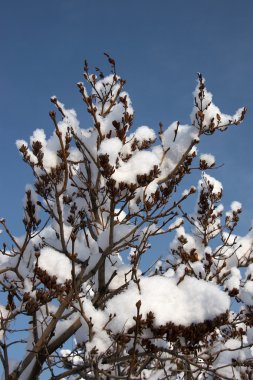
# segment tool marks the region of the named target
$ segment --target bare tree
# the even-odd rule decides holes
[[[234,116],[225,115],[213,104],[212,95],[206,90],[204,78],[199,73],[190,125],[182,125],[177,121],[165,129],[161,123],[158,138],[152,129],[142,126],[130,132],[133,122],[133,110],[128,93],[124,91],[125,81],[118,76],[114,60],[106,53],[112,71],[106,77],[98,67],[95,74],[90,74],[87,61],[83,67],[87,90],[83,82],[77,83],[84,105],[91,117],[91,129],[82,129],[74,110],[69,110],[55,97],[50,98],[56,109],[49,113],[54,129],[52,136],[47,139],[43,130],[35,130],[29,144],[22,140],[16,142],[25,162],[31,167],[35,184],[26,186],[23,225],[25,234],[17,239],[3,218],[0,222],[9,242],[2,245],[0,261],[0,280],[2,296],[0,356],[5,380],[49,378],[53,380],[66,379],[173,379],[252,379],[253,367],[251,346],[253,339],[253,275],[252,232],[242,238],[235,233],[242,204],[234,201],[224,216],[221,202],[223,190],[221,183],[205,172],[216,167],[214,156],[205,153],[197,160],[196,146],[203,135],[210,135],[242,122],[246,108],[239,109]],[[191,187],[181,193],[182,181],[194,168],[202,172],[198,187]],[[159,238],[168,234],[169,253],[165,259],[159,257]],[[194,213],[186,212],[185,200],[195,194],[197,200]],[[157,253],[152,265],[145,270],[145,257],[151,254],[151,241]],[[11,363],[10,356],[22,344],[23,356]]]

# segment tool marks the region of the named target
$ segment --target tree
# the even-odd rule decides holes
[[[25,162],[31,167],[35,184],[26,186],[23,224],[24,236],[17,238],[9,229],[5,220],[1,218],[1,225],[10,242],[3,244],[0,258],[1,310],[1,330],[0,355],[5,379],[110,379],[251,379],[253,374],[251,345],[253,341],[253,272],[252,231],[244,237],[237,236],[235,231],[241,210],[240,202],[233,202],[230,210],[223,215],[221,183],[205,172],[215,167],[215,158],[209,154],[202,154],[197,162],[197,145],[203,135],[212,135],[242,122],[246,108],[239,109],[234,116],[223,114],[213,102],[211,93],[207,91],[203,77],[199,73],[190,125],[172,124],[165,130],[161,123],[158,138],[152,129],[142,126],[131,132],[133,121],[133,110],[128,93],[124,91],[125,81],[118,76],[114,60],[106,54],[112,72],[107,77],[96,67],[96,74],[90,74],[87,61],[84,66],[84,77],[89,89],[81,82],[77,85],[92,122],[90,129],[81,129],[74,110],[69,110],[55,97],[50,98],[57,110],[49,113],[55,130],[48,140],[43,130],[35,130],[29,144],[22,140],[16,142]],[[166,259],[156,260],[147,271],[140,264],[150,250],[152,240],[158,248],[160,235],[168,235],[170,250]],[[181,194],[177,191],[185,176],[191,173],[193,168],[202,172],[197,189],[192,186]],[[9,362],[9,353],[23,343],[23,356],[14,363]],[[185,202],[191,196],[196,197],[195,211],[191,214],[186,211]],[[26,339],[20,338],[19,326],[28,334]]]

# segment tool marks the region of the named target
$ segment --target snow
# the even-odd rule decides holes
[[[217,248],[222,256],[226,261],[227,268],[231,268],[238,265],[239,262],[243,266],[248,259],[252,260],[253,254],[252,255],[253,239],[253,231],[251,230],[248,234],[242,237],[238,235],[230,234],[226,232],[223,233],[223,240],[228,242],[226,243],[232,247],[227,247],[221,248],[219,245]],[[248,271],[251,267],[249,264]]]
[[[241,288],[240,295],[241,300],[247,305],[252,306],[253,306],[253,281],[247,281],[243,288]]]
[[[126,265],[122,265],[121,267],[117,269],[117,271],[116,275],[112,280],[109,285],[109,288],[112,289],[117,289],[123,285],[130,280],[131,280],[132,273],[132,269],[131,267]],[[108,279],[109,281],[109,278]]]
[[[49,172],[59,164],[60,160],[56,152],[61,149],[61,145],[55,131],[53,133],[47,140],[46,135],[43,129],[36,129],[30,138],[30,149],[28,143],[24,140],[17,140],[16,145],[19,150],[23,145],[28,148],[28,153],[30,157],[30,161],[35,164],[35,170],[39,174],[41,174],[41,170],[36,166],[38,163],[38,159],[35,155],[32,150],[34,143],[38,141],[41,145],[41,151],[43,155],[42,159],[44,168]],[[58,122],[58,128],[62,136],[62,141],[65,145],[65,137],[71,127],[75,132],[79,127],[79,122],[77,119],[77,115],[75,110],[71,109],[66,109],[63,103],[57,101],[58,104],[62,109],[65,115],[63,119]]]
[[[231,206],[230,206],[232,211],[235,212],[240,212],[242,209],[242,205],[241,203],[237,201],[233,201],[231,204]]]
[[[176,219],[173,223],[172,222],[169,226],[168,230],[172,231],[172,230],[176,229],[181,226],[184,222],[183,218],[176,218]]]
[[[248,328],[247,333],[247,337],[248,343],[252,345],[253,343],[253,327],[249,327],[251,328]]]
[[[235,339],[229,339],[225,344],[220,347],[223,351],[219,354],[213,365],[214,369],[217,369],[217,374],[220,376],[225,376],[232,379],[241,379],[240,372],[240,367],[230,366],[228,365],[232,364],[233,360],[242,361],[248,359],[252,359],[252,354],[251,356],[250,348],[242,348],[242,344],[241,340]],[[224,368],[218,368],[222,366]],[[218,347],[215,348],[218,349]]]
[[[46,270],[49,275],[52,276],[56,276],[57,278],[57,282],[59,283],[63,283],[67,280],[71,279],[72,277],[71,273],[72,267],[71,261],[64,254],[64,253],[59,252],[52,248],[48,247],[41,248],[38,264],[41,269]],[[78,270],[75,271],[78,273]]]
[[[253,264],[250,264],[247,268],[246,273],[245,271],[245,276],[246,278],[251,277],[249,278],[253,279]]]
[[[107,154],[109,157],[109,161],[112,166],[114,166],[121,150],[123,145],[121,140],[119,138],[115,137],[109,139],[103,140],[98,151],[98,155],[102,155]]]
[[[182,193],[182,197],[187,197],[191,194],[196,192],[197,188],[196,190],[196,187],[192,186],[188,189],[185,189]]]
[[[139,127],[132,133],[127,136],[126,142],[122,149],[121,154],[122,158],[124,158],[128,155],[132,155],[133,154],[133,150],[135,151],[143,148],[143,146],[149,145],[155,142],[156,138],[156,135],[153,129],[152,129],[147,126],[142,126],[140,127]]]
[[[117,183],[121,183],[121,182],[129,184],[133,183],[134,185],[137,181],[137,176],[139,175],[150,174],[154,167],[159,165],[159,161],[155,154],[151,152],[147,151],[139,151],[126,162],[121,162],[119,168],[115,170],[114,175],[113,173],[112,178],[116,180]]]
[[[146,379],[151,380],[159,380],[164,378],[164,369],[157,369],[157,368],[153,370],[147,369],[146,369],[142,371],[142,375],[141,379],[146,380]],[[166,374],[168,374],[168,372],[166,369]]]
[[[116,214],[115,219],[118,222],[122,222],[125,218],[127,215],[127,213],[125,211],[118,208],[116,208],[114,212]]]
[[[98,111],[97,114],[97,120],[100,124],[100,129],[102,134],[105,135],[111,132],[113,138],[116,134],[115,129],[112,123],[114,121],[118,121],[122,126],[122,117],[125,111],[123,103],[117,100],[115,105],[111,109],[109,113],[104,117],[104,113],[111,105],[110,100],[115,98],[116,94],[120,87],[120,78],[116,75],[116,82],[114,81],[115,77],[113,74],[107,76],[100,80],[97,80],[95,84],[95,89],[92,90],[92,95],[96,97],[96,107]],[[130,114],[133,114],[133,110],[130,98],[127,92],[123,91],[119,94],[121,98],[127,97],[126,98],[128,106],[127,112]],[[110,95],[104,105],[104,109],[102,111],[102,107],[101,98],[102,100],[109,91]],[[112,83],[115,83],[112,89]],[[90,79],[92,80],[92,75]]]
[[[102,97],[106,90],[107,91],[111,86],[111,85],[114,81],[114,75],[112,74],[109,75],[103,78],[104,79],[97,80],[97,75],[93,74],[92,73],[89,77],[90,80],[93,81],[93,76],[94,76],[96,80],[95,89],[92,89],[92,94],[95,95],[97,93]],[[112,94],[115,95],[115,94],[119,88],[119,84],[117,84],[112,91]],[[118,80],[120,79],[117,75],[116,78]]]
[[[163,169],[166,173],[170,173],[173,170],[187,150],[194,141],[198,141],[198,133],[196,129],[192,126],[179,124],[179,126],[177,122],[174,122],[167,128],[161,136],[164,151],[167,152],[165,160],[163,162]]]
[[[144,199],[147,200],[152,200],[152,194],[156,194],[155,193],[158,189],[158,184],[156,180],[153,181],[149,184],[146,186],[144,193]]]
[[[4,334],[4,330],[2,328],[2,319],[3,321],[8,317],[8,313],[9,313],[3,305],[0,305],[0,342],[2,339]]]
[[[100,310],[96,310],[89,299],[85,299],[83,303],[83,309],[84,307],[86,317],[90,320],[93,325],[93,336],[91,341],[86,344],[86,349],[88,354],[92,350],[95,346],[100,353],[106,352],[112,343],[110,338],[104,329],[104,327],[108,321],[108,317],[107,314]],[[87,322],[82,318],[82,325],[84,328],[83,332],[85,335],[81,337],[81,341],[87,340],[88,334],[88,329]]]
[[[147,141],[155,141],[156,137],[154,130],[147,126],[142,126],[137,128],[133,135],[130,135],[130,139],[131,141],[132,137],[138,141],[138,142]]]
[[[199,129],[201,127],[204,132],[213,133],[217,129],[223,130],[229,125],[238,123],[245,109],[243,108],[238,109],[234,115],[230,115],[222,113],[220,109],[213,103],[213,97],[211,93],[204,88],[202,92],[203,98],[199,97],[200,89],[200,83],[199,81],[193,94],[195,100],[194,105],[192,112],[190,116],[193,125]],[[205,81],[203,78],[203,84]]]
[[[201,188],[208,188],[211,186],[213,195],[214,194],[221,194],[223,190],[223,186],[222,186],[221,182],[216,179],[205,173],[203,173],[202,178],[203,179],[199,181],[199,188],[201,191]]]
[[[203,248],[200,247],[198,242],[192,235],[185,232],[185,228],[181,225],[183,223],[179,220],[178,226],[179,224],[179,226],[176,230],[176,234],[174,238],[170,244],[170,248],[172,252],[177,251],[178,247],[183,245],[183,247],[184,251],[190,254],[193,250],[197,252],[197,256],[199,259],[202,255]],[[182,245],[180,238],[183,237],[184,241]]]
[[[235,289],[239,291],[240,284],[241,274],[239,269],[235,267],[232,267],[230,271],[230,275],[228,279],[225,283],[224,285],[227,290],[228,288],[228,291],[233,291],[231,290]]]
[[[198,261],[191,263],[190,265],[197,278],[204,278],[206,273],[205,271],[204,264],[202,262]]]
[[[117,242],[121,241],[121,243],[125,241],[125,242],[130,240],[132,239],[131,232],[134,228],[134,225],[128,224],[118,224],[114,226],[113,241],[116,245],[118,243]],[[109,228],[105,230],[99,235],[97,243],[100,248],[105,249],[109,246],[109,238],[110,232]]]
[[[136,313],[136,302],[141,300],[141,312],[144,319],[149,311],[154,312],[155,318],[154,323],[157,327],[171,322],[177,325],[189,326],[193,323],[200,323],[214,318],[227,311],[230,303],[229,297],[215,285],[202,280],[198,280],[188,276],[177,286],[174,278],[167,278],[160,276],[155,276],[148,278],[141,278],[140,283],[141,292],[140,295],[136,284],[131,283],[126,291],[108,301],[106,309],[108,314],[116,314],[116,317],[111,321],[109,325],[113,332],[127,331],[134,323],[132,318]]]
[[[46,145],[46,135],[44,130],[42,129],[36,129],[33,133],[31,137],[30,138],[30,145],[32,146],[33,143],[37,141],[39,141],[42,145],[44,148]]]
[[[215,162],[215,157],[211,154],[201,154],[200,157],[200,161],[202,161],[206,163],[207,167],[211,167],[214,166]]]
[[[71,363],[75,366],[79,366],[84,364],[84,361],[82,357],[76,354],[76,352],[72,352],[71,350],[67,349],[62,349],[60,352],[60,354],[63,358],[67,360],[67,362]]]

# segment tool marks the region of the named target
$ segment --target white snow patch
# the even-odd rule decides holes
[[[155,326],[164,325],[170,321],[177,325],[183,325],[188,326],[194,323],[198,323],[210,320],[223,313],[229,308],[230,301],[228,296],[215,285],[202,280],[186,276],[184,280],[177,286],[175,279],[158,276],[154,276],[149,278],[142,278],[140,281],[141,294],[139,294],[136,284],[130,284],[127,290],[111,299],[107,304],[106,310],[108,314],[112,314],[116,313],[116,317],[110,323],[110,327],[114,333],[126,330],[134,324],[133,318],[136,314],[136,302],[141,299],[141,307],[140,311],[144,318],[149,311],[153,312],[155,316]]]

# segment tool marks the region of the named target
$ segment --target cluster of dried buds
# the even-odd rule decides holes
[[[58,284],[56,276],[50,276],[45,269],[43,270],[37,266],[36,266],[34,270],[34,274],[35,274],[40,283],[44,285],[44,288],[38,288],[34,291],[34,295],[26,291],[23,296],[23,302],[25,305],[25,309],[30,316],[36,311],[43,305],[48,304],[51,300],[56,298],[60,299],[68,294],[72,288],[72,280],[67,280],[62,284]]]

